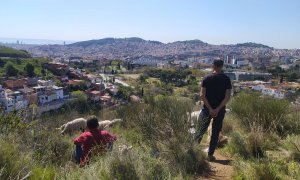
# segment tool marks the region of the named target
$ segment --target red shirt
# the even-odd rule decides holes
[[[116,136],[112,134],[105,130],[93,129],[92,130],[82,133],[78,138],[74,139],[74,144],[78,146],[81,146],[83,150],[83,154],[80,159],[80,164],[85,164],[85,161],[86,163],[88,157],[90,157],[92,148],[94,147],[98,147],[96,149],[97,153],[100,153],[106,150],[107,146],[107,144],[112,142],[116,140]]]

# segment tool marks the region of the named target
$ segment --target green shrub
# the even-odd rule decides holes
[[[243,126],[246,130],[251,131],[251,124],[255,123],[261,126],[264,131],[275,131],[281,135],[285,133],[284,127],[288,126],[288,123],[286,121],[286,117],[289,112],[289,105],[287,101],[283,100],[279,100],[272,98],[263,98],[258,95],[260,94],[252,93],[245,93],[243,92],[234,97],[230,105],[234,114],[240,119]]]
[[[147,158],[143,159],[144,163],[143,176],[144,178],[142,179],[153,180],[164,179],[168,179],[170,175],[169,170],[167,167],[168,166],[161,161],[162,160],[151,158]]]
[[[300,176],[300,164],[296,162],[290,162],[288,165],[288,175],[295,179],[299,178]]]
[[[50,131],[41,131],[40,133],[36,135],[35,140],[35,146],[33,150],[33,157],[39,162],[44,165],[61,165],[72,159],[73,148],[71,143],[72,141],[69,137],[65,137],[61,136],[58,132]]]
[[[27,174],[28,172],[28,166],[30,161],[30,157],[27,153],[22,151],[18,145],[11,142],[11,139],[4,141],[3,138],[5,137],[1,137],[0,140],[0,145],[1,143],[0,150],[0,179],[17,179],[21,178]],[[8,137],[4,138],[7,139],[7,138]]]
[[[15,65],[10,62],[8,62],[7,64],[6,62],[5,69],[6,71],[6,75],[10,77],[11,76],[17,76],[19,72],[19,70],[14,66]]]
[[[138,129],[125,129],[127,130],[123,133],[125,138],[128,143],[137,144],[138,144],[144,141],[144,137],[142,135],[139,131]]]
[[[204,155],[200,149],[195,150],[193,149],[188,149],[187,151],[182,153],[178,153],[177,158],[177,162],[180,166],[179,165],[180,169],[177,169],[183,171],[184,175],[186,173],[189,175],[200,175],[204,173],[204,172],[208,172],[211,170],[209,170],[207,162],[205,160]]]
[[[272,180],[280,179],[277,174],[279,173],[276,170],[276,166],[271,163],[256,163],[254,164],[253,165],[256,179],[265,180],[267,179]]]
[[[25,130],[27,129],[34,124],[34,122],[28,123],[27,124],[23,118],[22,119],[23,113],[23,111],[17,111],[19,112],[14,111],[9,113],[3,114],[0,114],[1,118],[0,119],[0,133],[5,134],[17,132],[15,133],[21,133]]]
[[[131,120],[140,128],[145,140],[150,147],[161,153],[161,158],[166,160],[170,165],[172,171],[181,172],[189,175],[200,174],[207,168],[207,164],[204,161],[204,156],[200,153],[193,149],[193,139],[189,131],[188,115],[187,112],[191,112],[192,108],[192,103],[190,99],[161,96],[158,96],[152,99],[148,99],[148,105],[144,105],[142,111],[135,113],[135,117]]]
[[[223,120],[222,130],[222,134],[228,135],[234,131],[235,127],[236,125],[237,127],[237,122],[235,121],[237,121],[231,114],[227,114],[229,115],[226,115],[224,121]]]
[[[139,179],[135,169],[134,164],[130,161],[126,160],[122,160],[117,158],[111,162],[110,168],[111,176],[113,179],[122,180],[135,180]]]
[[[51,180],[55,179],[56,171],[54,167],[47,167],[43,168],[38,166],[31,168],[31,172],[29,178],[31,180],[42,180],[40,179],[47,180]]]
[[[247,147],[249,152],[251,152],[254,157],[258,158],[263,157],[265,152],[264,141],[266,140],[264,136],[265,136],[263,128],[258,124],[252,123],[254,124],[250,125],[250,132],[247,137]]]
[[[248,133],[243,136],[238,132],[234,132],[230,134],[229,139],[229,143],[225,147],[225,151],[232,155],[237,155],[241,157],[246,159],[254,157],[255,158],[261,158],[265,157],[267,149],[268,150],[273,150],[278,149],[278,144],[280,144],[280,139],[276,134],[272,133],[267,133],[263,132],[261,127],[257,126],[259,127],[252,126],[251,128],[251,132]]]
[[[141,113],[143,111],[144,105],[145,104],[143,104],[134,103],[127,106],[123,106],[117,109],[116,111],[117,117],[121,117],[123,121],[122,124],[121,122],[122,127],[127,128],[136,128],[136,126],[135,122],[136,122],[138,118],[137,114]]]
[[[300,162],[300,135],[290,135],[292,136],[288,136],[284,142],[284,146],[287,151],[289,155],[288,159]]]
[[[65,105],[65,106],[68,110],[68,106],[72,109],[74,109],[80,113],[84,113],[89,111],[90,109],[90,104],[89,106],[87,95],[82,91],[74,91],[73,93],[72,91],[72,96],[74,99],[66,104]]]
[[[282,132],[284,132],[284,135],[293,134],[300,134],[300,108],[292,108],[290,113],[288,114],[286,120],[285,118],[285,123],[281,125]]]
[[[247,144],[246,140],[242,137],[240,133],[236,132],[233,132],[230,136],[229,142],[227,146],[226,147],[226,151],[233,155],[237,155],[242,157],[243,158],[248,158],[250,155],[247,149]]]
[[[272,163],[267,161],[266,162],[262,161],[254,161],[256,162],[250,161],[243,161],[240,160],[235,162],[235,174],[233,175],[233,179],[240,180],[248,179],[267,180],[272,180],[283,179],[281,178],[285,176],[284,175],[280,169],[278,167],[276,163]]]

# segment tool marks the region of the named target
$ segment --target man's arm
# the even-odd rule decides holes
[[[117,139],[117,137],[115,135],[108,132],[107,133],[107,138],[108,138],[110,142],[116,141]]]
[[[81,146],[85,140],[85,136],[81,134],[78,138],[74,139],[74,144],[77,146]]]
[[[213,109],[212,108],[208,101],[208,99],[206,97],[206,88],[204,87],[202,87],[200,92],[200,96],[203,101],[205,105],[209,110],[211,115],[214,115],[211,113]]]
[[[230,99],[231,93],[231,89],[227,89],[225,93],[225,96],[223,100],[217,108],[216,109],[215,108],[217,115],[219,111],[227,104]]]

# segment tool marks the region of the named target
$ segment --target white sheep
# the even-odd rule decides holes
[[[114,125],[115,123],[123,121],[120,119],[114,119],[112,120],[104,120],[99,122],[99,129],[105,129]]]
[[[70,134],[74,132],[75,131],[81,130],[81,131],[85,130],[87,125],[86,126],[86,121],[88,121],[84,118],[78,118],[64,124],[59,128],[57,129],[62,129],[61,134],[65,134],[68,133]],[[99,129],[105,129],[112,126],[114,124],[123,120],[119,119],[114,119],[112,120],[107,120],[99,121]]]
[[[198,123],[198,119],[201,112],[201,110],[199,111],[195,111],[191,113],[190,120],[191,125],[190,132],[190,133],[194,134],[196,133],[196,129],[193,127],[195,127],[195,123]],[[219,135],[218,145],[221,145],[227,142],[228,141],[228,137],[221,134],[223,133],[221,131]],[[212,130],[212,124],[213,120],[212,120],[209,125],[208,128],[207,133],[208,131],[207,142],[210,142]]]
[[[85,129],[86,127],[86,119],[84,118],[79,118],[75,119],[64,124],[58,129],[62,129],[61,134],[71,133],[75,131],[81,130],[81,131]]]

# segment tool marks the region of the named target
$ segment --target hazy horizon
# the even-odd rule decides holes
[[[166,44],[175,42],[177,41],[167,42],[163,42],[158,40],[152,39],[145,39],[141,37],[107,37],[90,39],[77,41],[64,40],[60,40],[42,39],[33,39],[15,38],[4,38],[0,37],[0,43],[5,44],[16,44],[17,42],[28,45],[57,45],[70,44],[83,41],[96,40],[108,38],[118,38],[122,39],[129,38],[139,38],[143,39],[147,41],[158,41]],[[205,43],[207,43],[213,45],[234,45],[233,43],[229,44],[213,44],[208,42],[202,41]],[[255,42],[239,42],[234,44],[247,43],[254,43],[261,44],[263,43]],[[179,41],[183,41],[198,40],[203,41],[200,39],[187,39],[185,40],[177,40]],[[271,47],[273,47],[267,44],[262,44]],[[280,49],[289,49],[287,48],[277,48]],[[300,49],[300,48],[289,48],[292,49]]]
[[[73,42],[110,37],[122,38],[131,37],[138,37],[148,40],[154,40],[166,43],[177,41],[198,39],[211,44],[233,44],[249,42],[253,42],[262,44],[281,49],[300,49],[300,26],[299,22],[300,16],[300,1],[294,0],[285,1],[277,0],[212,0],[208,1],[202,0],[191,0],[187,1],[175,0],[167,0],[161,1],[157,0],[147,1],[143,0],[113,1],[92,0],[82,1],[66,0],[62,1],[56,0],[29,0],[25,1],[17,0],[3,1],[0,8],[0,20],[2,25],[0,29],[0,37],[3,39],[28,39],[56,41],[61,45],[64,41],[69,42]]]

